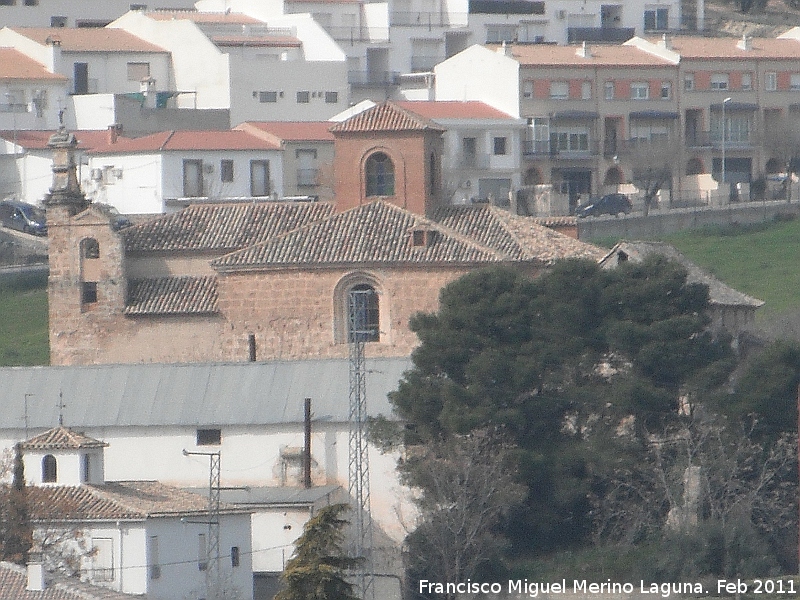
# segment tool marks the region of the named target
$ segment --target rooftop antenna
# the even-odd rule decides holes
[[[370,502],[370,490],[368,448],[366,437],[366,425],[367,413],[366,404],[364,343],[375,337],[375,331],[369,328],[368,309],[376,291],[366,286],[359,286],[348,293],[348,313],[350,405],[349,414],[349,494],[354,504],[354,513],[355,541],[352,556],[362,559],[356,573],[359,596],[362,600],[375,600],[374,573],[372,554],[373,542]]]

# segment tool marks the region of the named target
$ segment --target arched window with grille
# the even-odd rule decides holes
[[[93,238],[86,238],[80,241],[81,254],[81,258],[86,259],[95,259],[99,258],[100,254],[100,250],[98,241]]]
[[[375,152],[367,158],[365,167],[366,183],[366,197],[383,196],[394,196],[395,192],[395,181],[394,164],[387,154],[383,152]]]
[[[371,342],[380,342],[380,312],[378,295],[374,287],[368,284],[359,284],[350,288],[347,295],[348,335],[348,342],[358,341]]]
[[[52,455],[48,454],[43,457],[42,462],[42,481],[45,483],[55,483],[57,480],[57,463],[56,458]]]

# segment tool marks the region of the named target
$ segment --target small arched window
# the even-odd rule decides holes
[[[56,458],[52,455],[47,454],[42,458],[42,481],[45,483],[53,483],[57,481],[57,465]]]
[[[93,238],[86,238],[81,241],[81,257],[85,259],[95,259],[99,258],[100,254],[100,250],[98,241]]]
[[[395,192],[395,185],[394,166],[388,155],[382,152],[376,152],[367,159],[365,168],[366,174],[366,196],[393,196]]]
[[[376,342],[380,340],[380,322],[379,299],[374,287],[367,284],[358,284],[349,289],[347,297],[348,335],[348,342],[358,341],[371,342]]]

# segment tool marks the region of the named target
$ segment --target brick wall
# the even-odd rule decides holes
[[[367,134],[337,134],[336,149],[334,163],[336,202],[337,210],[343,211],[367,202],[364,174],[364,163],[370,154],[380,151],[388,155],[393,162],[395,181],[395,195],[386,199],[405,209],[420,214],[426,214],[425,210],[432,200],[428,183],[430,174],[429,153],[435,152],[440,165],[443,146],[442,138],[439,132],[402,132],[391,134],[385,134],[379,139]]]
[[[224,275],[220,281],[220,307],[228,324],[223,330],[222,360],[247,360],[249,353],[248,335],[255,335],[257,360],[321,357],[346,357],[348,350],[344,333],[346,312],[344,296],[337,293],[337,286],[343,278],[352,274],[352,270],[338,269],[332,270],[280,271]],[[376,282],[381,316],[381,341],[368,344],[369,356],[407,356],[417,344],[417,338],[408,328],[409,317],[417,311],[436,311],[440,288],[465,273],[466,269],[435,269],[392,268],[388,269],[358,269],[370,281]]]

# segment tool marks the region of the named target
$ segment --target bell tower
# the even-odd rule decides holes
[[[75,152],[78,142],[74,134],[66,130],[62,123],[60,130],[49,138],[48,146],[53,149],[53,179],[52,186],[44,199],[44,205],[47,210],[48,221],[58,224],[62,219],[71,217],[86,209],[89,204],[79,185],[75,156]],[[59,117],[63,119],[63,112]]]
[[[88,201],[80,188],[75,157],[78,141],[74,134],[67,131],[62,124],[58,132],[51,136],[48,145],[53,150],[52,185],[44,200],[47,215],[49,274],[48,283],[50,351],[51,364],[72,364],[84,360],[82,355],[97,353],[96,340],[90,343],[79,334],[87,328],[103,330],[108,322],[115,320],[123,309],[127,290],[124,266],[124,244],[118,232],[113,229],[110,216],[102,205],[95,205]]]

